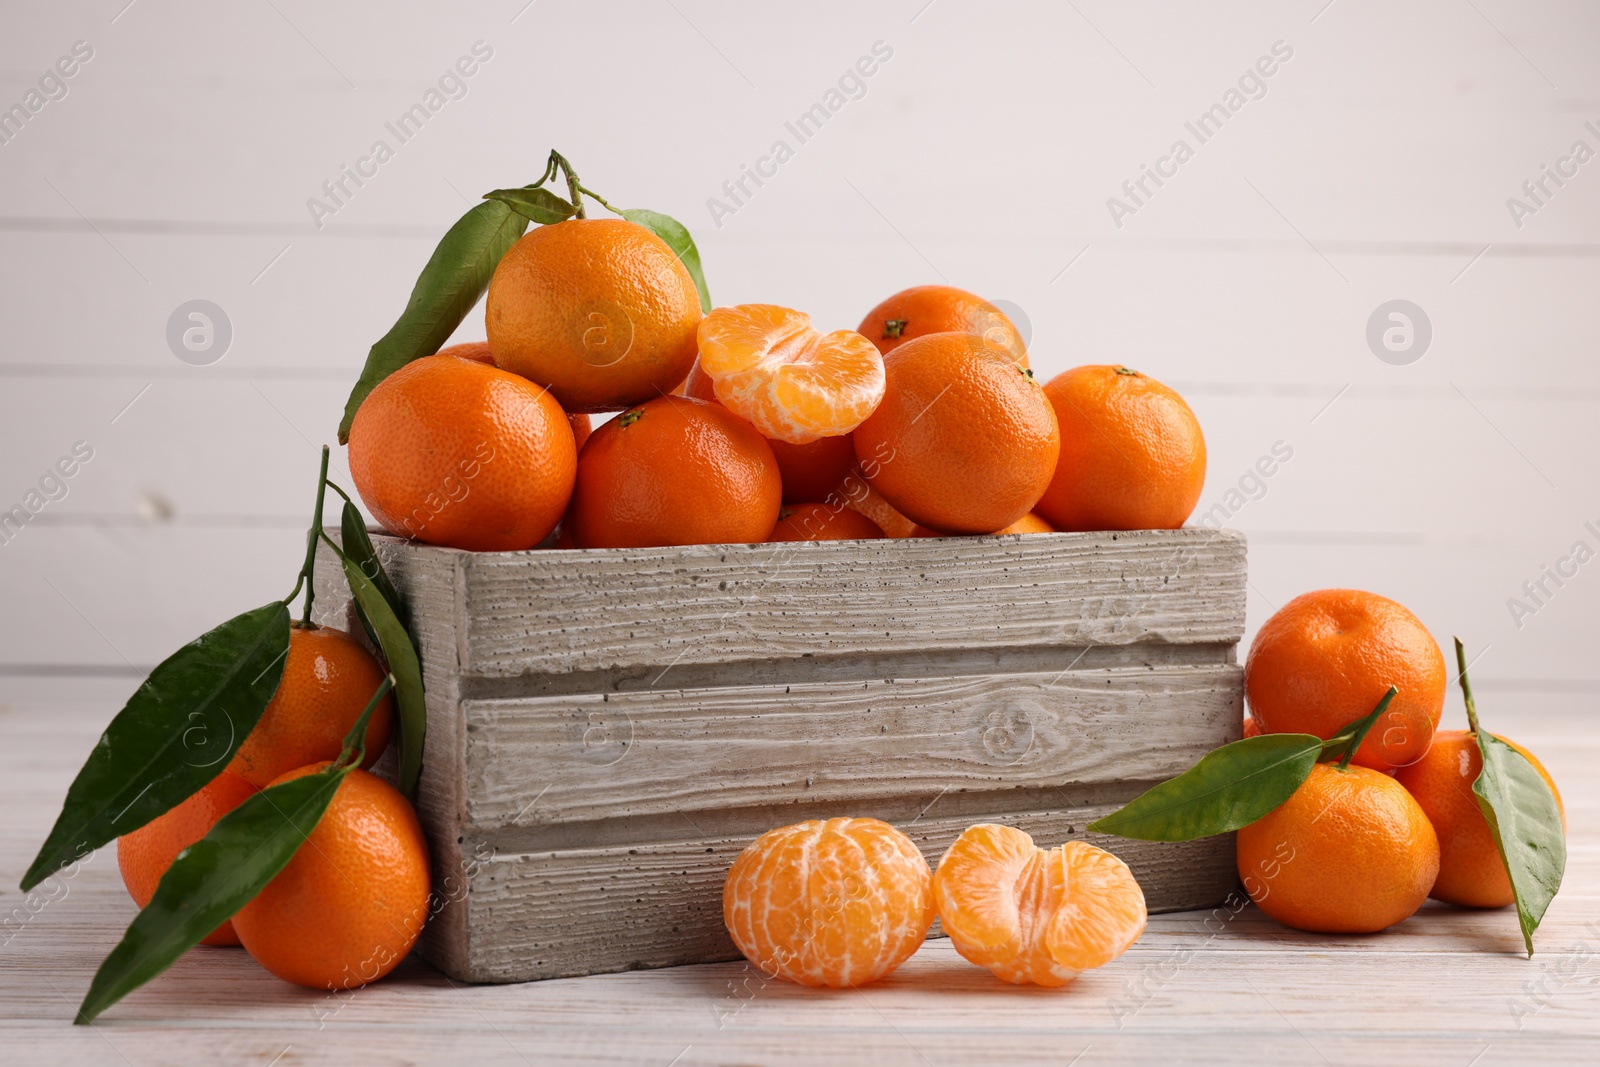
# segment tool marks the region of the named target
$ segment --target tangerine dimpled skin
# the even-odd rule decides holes
[[[1305,593],[1288,602],[1262,625],[1254,638],[1245,666],[1246,700],[1263,733],[1304,732],[1329,740],[1341,728],[1371,713],[1391,684],[1400,691],[1357,750],[1352,762],[1385,771],[1415,762],[1427,751],[1443,710],[1447,680],[1444,656],[1426,627],[1403,605],[1377,594],[1358,590],[1328,589]]]
[[[348,458],[353,480],[362,499],[379,523],[393,535],[444,546],[481,551],[524,550],[535,546],[554,529],[569,501],[575,475],[577,450],[567,415],[547,391],[526,379],[475,360],[446,355],[418,358],[382,380],[361,404],[351,425]]]
[[[288,652],[279,685],[253,730],[240,745],[227,768],[259,789],[287,771],[312,763],[339,757],[344,739],[383,680],[386,672],[355,638],[339,628],[295,623],[291,626]],[[392,694],[385,694],[368,721],[363,767],[375,764],[387,746],[392,726],[394,703]]]
[[[909,838],[886,823],[873,819],[838,818],[794,824],[764,833],[737,857],[726,878],[723,893],[724,922],[734,942],[747,959],[767,974],[808,986],[857,987],[888,975],[915,952],[926,936],[935,915],[930,872],[926,860]]]
[[[1059,531],[1083,531],[1179,528],[1185,523],[1200,498],[1205,478],[1206,448],[1198,421],[1182,396],[1156,380],[1120,365],[1092,365],[1070,369],[1043,386],[1061,427],[1061,452],[1054,474],[1035,510]]]
[[[1030,371],[996,355],[980,340],[962,333],[924,335],[900,346],[885,357],[886,388],[882,403],[852,434],[859,465],[871,486],[911,522],[945,533],[989,533],[1010,526],[1031,512],[1050,482],[1061,446],[1056,416]]]
[[[352,989],[382,977],[398,965],[414,945],[430,912],[429,852],[420,824],[410,804],[390,784],[360,769],[349,772],[315,828],[287,864],[233,919],[239,938],[252,957],[280,979],[313,989]],[[323,762],[289,772],[273,784],[297,778],[328,766]]]
[[[696,355],[696,330],[703,316],[694,280],[668,245],[648,229],[622,219],[573,219],[532,229],[508,250],[490,279],[485,312],[488,342],[500,367],[548,388],[565,409],[574,413],[618,410],[668,392],[684,380]]]
[[[565,524],[579,548],[636,547],[717,543],[765,543],[777,521],[782,493],[779,471],[769,444],[750,424],[720,405],[670,394],[636,407],[596,429],[580,457],[576,484]]]
[[[256,792],[256,788],[243,778],[225,769],[196,793],[143,826],[117,839],[117,859],[120,872],[130,896],[141,909],[149,904],[162,877],[181,851],[203,838],[222,817]],[[226,921],[201,940],[206,945],[237,945],[241,943],[230,921]]]
[[[1398,781],[1384,773],[1354,764],[1341,772],[1330,764],[1318,763],[1298,790],[1283,804],[1236,834],[1238,872],[1251,899],[1271,918],[1294,929],[1330,933],[1374,933],[1409,918],[1426,899],[1440,869],[1440,849],[1436,832],[1418,803]]]
[[[1483,766],[1477,739],[1470,731],[1456,730],[1437,732],[1425,756],[1395,773],[1398,781],[1413,795],[1438,835],[1440,851],[1440,869],[1429,896],[1459,906],[1496,909],[1514,903],[1514,893],[1495,839],[1471,789]],[[1546,782],[1565,816],[1560,794],[1545,768],[1530,752],[1503,737],[1499,738],[1526,758]]]
[[[941,923],[959,954],[1008,983],[1060,987],[1084,972],[1115,960],[1142,934],[1148,917],[1143,891],[1125,863],[1107,851],[1077,840],[1048,850],[1037,847],[1030,835],[1013,827],[981,823],[964,831],[941,858],[934,877],[935,900]]]

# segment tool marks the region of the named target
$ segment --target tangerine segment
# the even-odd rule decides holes
[[[1021,830],[996,824],[979,824],[964,831],[945,853],[934,876],[934,894],[940,921],[960,955],[1010,983],[1063,986],[1084,971],[1104,965],[1121,955],[1144,931],[1147,915],[1143,892],[1126,864],[1111,853],[1076,840],[1046,851],[1035,846],[1031,836]]]
[[[914,952],[926,936],[935,915],[931,874],[926,861],[911,840],[888,824],[874,819],[834,818],[825,822],[813,820],[768,831],[737,856],[726,878],[723,894],[724,921],[738,949],[766,974],[809,986],[860,986],[889,974]]]
[[[819,334],[805,313],[778,306],[755,304],[716,309],[701,322],[698,332],[700,368],[712,381],[717,400],[752,423],[765,436],[798,445],[850,432],[870,415],[884,395],[886,379],[881,355],[871,341],[851,330]]]

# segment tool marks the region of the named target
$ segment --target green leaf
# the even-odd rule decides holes
[[[702,313],[709,313],[713,306],[704,274],[698,250],[687,228],[675,219],[664,214],[644,209],[632,209],[619,212],[626,219],[650,230],[667,243],[687,269],[694,281],[699,295]]]
[[[347,443],[351,424],[359,405],[379,382],[411,361],[437,352],[485,291],[502,256],[525,232],[529,221],[503,202],[487,201],[472,207],[443,237],[420,274],[405,309],[392,328],[370,349],[364,368],[347,401],[338,432],[339,443]]]
[[[1499,738],[1480,730],[1476,735],[1482,758],[1482,769],[1472,788],[1478,805],[1490,827],[1511,881],[1521,928],[1529,957],[1533,955],[1533,935],[1562,882],[1567,857],[1562,815],[1557,800],[1541,774],[1521,753]]]
[[[68,791],[60,816],[20,884],[24,892],[81,855],[141,826],[180,803],[215,778],[257,722],[279,684],[289,644],[290,618],[286,603],[278,600],[225,622],[174,653],[153,670],[105,730]]]
[[[1311,734],[1283,734],[1258,735],[1225,745],[1203,757],[1194,767],[1142,794],[1121,809],[1088,825],[1091,831],[1138,839],[1171,842],[1192,840],[1240,829],[1259,819],[1287,800],[1308,777],[1322,749],[1323,741]]]
[[[398,617],[403,617],[404,613],[401,598],[377,558],[363,518],[355,505],[346,499],[341,516],[341,545],[345,553],[375,585]],[[356,612],[359,620],[373,646],[380,646],[379,639],[364,610],[357,601]]]
[[[336,763],[318,772],[275,785],[249,798],[218,821],[204,838],[180,853],[160,881],[151,902],[139,912],[116,947],[101,964],[80,1007],[77,1022],[86,1024],[128,993],[167,969],[175,960],[256,896],[287,864],[318,823],[353,764]]]
[[[395,680],[395,692],[400,730],[399,789],[409,799],[413,798],[420,775],[426,726],[426,713],[421,669],[415,645],[397,613],[373,579],[369,578],[355,560],[341,550],[339,554],[353,598],[369,620]]]
[[[1538,770],[1516,749],[1481,728],[1467,670],[1468,666],[1463,641],[1454,639],[1459,681],[1470,728],[1478,743],[1481,757],[1481,770],[1472,788],[1479,808],[1489,826],[1512,886],[1520,925],[1530,959],[1534,952],[1532,936],[1563,881],[1566,858],[1564,822],[1558,800]]]
[[[576,214],[576,206],[547,189],[532,187],[496,190],[484,195],[484,199],[504,203],[523,217],[540,224],[551,224],[561,222]]]

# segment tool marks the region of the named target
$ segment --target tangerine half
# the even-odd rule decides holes
[[[870,341],[853,331],[843,330],[822,334],[813,327],[807,314],[777,305],[751,304],[715,309],[701,321],[698,331],[699,369],[710,378],[718,401],[750,422],[765,436],[798,445],[850,432],[873,412],[884,393],[885,380],[882,356]]]
[[[1124,862],[1107,851],[1078,840],[1047,850],[1038,848],[1026,831],[1002,825],[980,823],[965,830],[942,856],[934,875],[934,894],[942,926],[960,955],[1010,983],[1060,987],[1085,971],[1115,960],[1143,933],[1147,917],[1145,898],[1137,881]]]

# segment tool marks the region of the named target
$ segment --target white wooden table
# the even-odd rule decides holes
[[[1143,938],[1119,961],[1059,991],[1009,988],[959,958],[945,940],[931,941],[890,979],[858,991],[818,992],[767,980],[745,965],[724,964],[507,986],[462,986],[411,960],[383,983],[349,995],[323,995],[280,983],[236,949],[198,949],[87,1028],[69,1025],[92,974],[134,913],[107,848],[96,855],[54,900],[27,902],[15,887],[80,761],[133,682],[123,678],[0,681],[0,918],[11,916],[0,935],[0,1063],[253,1064],[471,1062],[478,1064],[775,1064],[798,1063],[1093,1065],[1138,1062],[1467,1065],[1596,1062],[1600,1049],[1600,726],[1588,696],[1483,694],[1486,720],[1542,755],[1564,793],[1571,837],[1567,883],[1545,923],[1533,961],[1524,959],[1510,912],[1473,913],[1430,904],[1401,926],[1379,936],[1325,937],[1287,931],[1248,907],[1235,916],[1192,912],[1155,916]]]

